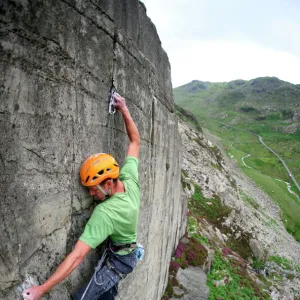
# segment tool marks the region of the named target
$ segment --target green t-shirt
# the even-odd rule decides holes
[[[116,193],[111,197],[100,204],[97,205],[92,214],[91,217],[86,225],[83,233],[79,239],[94,249],[108,237],[114,242],[127,243],[136,242],[137,236],[137,230],[140,202],[140,189],[138,177],[138,159],[132,156],[126,156],[125,163],[120,173],[119,178],[124,183],[125,193]]]

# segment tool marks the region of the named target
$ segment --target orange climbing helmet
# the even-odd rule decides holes
[[[102,153],[98,153],[90,156],[83,162],[81,166],[80,173],[81,183],[85,186],[93,186],[98,185],[102,182],[107,179],[113,179],[118,178],[119,174],[119,166],[114,157],[108,154]]]

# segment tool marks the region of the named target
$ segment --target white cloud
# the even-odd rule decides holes
[[[238,79],[243,79],[247,80],[258,77],[267,76],[275,76],[283,80],[295,83],[300,83],[300,58],[289,53],[266,48],[254,43],[247,41],[230,42],[226,41],[210,41],[188,40],[178,40],[174,39],[166,42],[164,47],[168,54],[171,63],[173,88],[182,85],[196,79],[205,81],[220,82]]]
[[[271,0],[262,1],[258,0],[248,0],[244,1],[230,0],[224,2],[215,0],[208,1],[200,0],[167,0],[163,1],[155,0],[144,0],[147,8],[147,13],[152,19],[157,28],[162,44],[170,59],[172,70],[172,80],[174,88],[195,79],[207,81],[227,81],[241,78],[246,80],[262,76],[274,76],[290,82],[300,84],[300,41],[298,37],[300,28],[299,15],[300,2],[295,0],[286,1],[282,0],[275,1]]]

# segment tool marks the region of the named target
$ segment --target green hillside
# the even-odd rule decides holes
[[[237,80],[226,83],[214,83],[198,81],[194,81],[178,88],[174,89],[174,94],[176,98],[176,103],[180,105],[184,99],[177,98],[176,96],[189,95],[192,99],[196,96],[197,98],[202,100],[208,105],[217,105],[223,108],[231,108],[235,107],[236,109],[243,108],[244,106],[251,108],[259,114],[266,117],[272,112],[281,112],[284,119],[288,119],[292,115],[286,114],[285,110],[289,109],[293,111],[297,110],[300,111],[300,85],[294,85],[288,82],[282,81],[275,77],[264,77],[262,78],[257,78],[249,81]]]
[[[260,135],[266,144],[279,154],[284,160],[296,179],[300,184],[300,85],[295,85],[285,82],[273,77],[256,78],[249,81],[237,80],[226,83],[217,83],[194,81],[173,90],[175,103],[181,107],[192,112],[202,127],[206,128],[221,138],[228,156],[236,160],[241,169],[270,195],[274,201],[278,203],[282,211],[282,218],[286,225],[287,230],[300,240],[300,207],[299,192],[290,179],[289,175],[277,157],[268,150],[259,142],[258,137],[244,130]],[[278,180],[290,182],[292,190],[288,191],[287,184]],[[228,124],[234,127],[223,126]]]

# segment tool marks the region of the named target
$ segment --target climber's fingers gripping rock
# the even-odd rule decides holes
[[[127,109],[125,98],[124,98],[117,93],[114,94],[115,108],[120,111],[121,111],[125,109]]]
[[[22,295],[24,300],[36,300],[40,299],[40,298],[44,293],[44,292],[41,287],[42,286],[33,286],[23,291]]]

